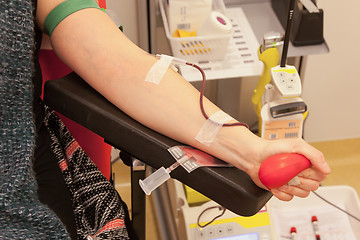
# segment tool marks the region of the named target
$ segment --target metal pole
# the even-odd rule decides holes
[[[146,197],[144,193],[139,185],[139,179],[145,179],[145,164],[138,160],[133,158],[131,169],[131,200],[132,206],[131,204],[132,214],[132,221],[134,229],[139,239],[140,240],[146,240],[146,225],[145,221],[146,217]]]

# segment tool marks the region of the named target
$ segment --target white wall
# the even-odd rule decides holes
[[[117,16],[121,25],[124,27],[124,32],[127,37],[132,41],[137,44],[139,42],[138,35],[138,22],[136,13],[137,11],[137,1],[133,0],[106,0],[106,8],[114,12]]]
[[[360,62],[359,58],[360,50],[360,15],[358,12],[360,8],[360,0],[338,1],[318,0],[318,6],[324,10],[324,21],[325,25],[324,36],[330,48],[330,54],[309,56],[306,66],[303,88],[303,97],[308,105],[309,109],[309,116],[305,123],[305,129],[304,136],[306,140],[311,142],[318,141],[351,138],[360,138],[360,126],[359,122],[360,118]]]

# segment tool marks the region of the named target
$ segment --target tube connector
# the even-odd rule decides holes
[[[139,184],[141,188],[142,188],[146,195],[150,195],[153,190],[154,190],[171,178],[169,172],[170,174],[170,170],[168,168],[166,169],[163,167],[161,167],[145,179],[143,180],[139,180]]]

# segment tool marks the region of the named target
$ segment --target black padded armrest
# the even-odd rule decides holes
[[[124,113],[108,101],[101,95],[92,88],[75,73],[71,73],[63,78],[46,82],[45,86],[44,97],[45,103],[58,112],[80,124],[101,136],[107,141],[119,149],[125,151],[145,163],[157,169],[162,166],[168,167],[176,161],[174,159],[168,151],[170,147],[178,145],[185,145],[158,133],[142,125]],[[218,168],[210,167],[202,167],[195,170],[189,174],[181,167],[178,168],[171,172],[171,176],[208,197],[233,212],[243,216],[250,216],[256,214],[266,203],[272,197],[271,193],[256,186],[247,174],[237,168],[229,167]]]

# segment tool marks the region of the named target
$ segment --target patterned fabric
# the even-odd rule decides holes
[[[32,174],[31,167],[35,142],[35,130],[33,116],[32,75],[34,71],[33,56],[35,47],[34,42],[34,9],[30,0],[0,0],[0,239],[50,239],[69,239],[67,232],[55,214],[38,200],[36,182]]]
[[[70,191],[73,198],[74,209],[77,226],[77,232],[79,239],[129,239],[124,220],[126,212],[116,191],[111,184],[100,172],[75,140],[55,113],[46,107],[46,112],[45,123],[50,133],[51,143],[51,147],[57,158],[66,183]]]
[[[61,239],[70,239],[63,225],[54,213],[38,200],[36,182],[32,173],[32,163],[35,144],[35,129],[33,115],[33,90],[32,79],[34,72],[35,41],[34,36],[35,29],[34,18],[35,8],[32,4],[37,0],[0,0],[0,236],[0,240],[27,239],[36,240]],[[47,120],[47,125],[51,133],[52,147],[59,160],[59,165],[73,198],[78,234],[79,239],[128,239],[128,234],[124,222],[125,211],[116,192],[108,181],[101,174],[80,148],[53,113],[49,113]]]

